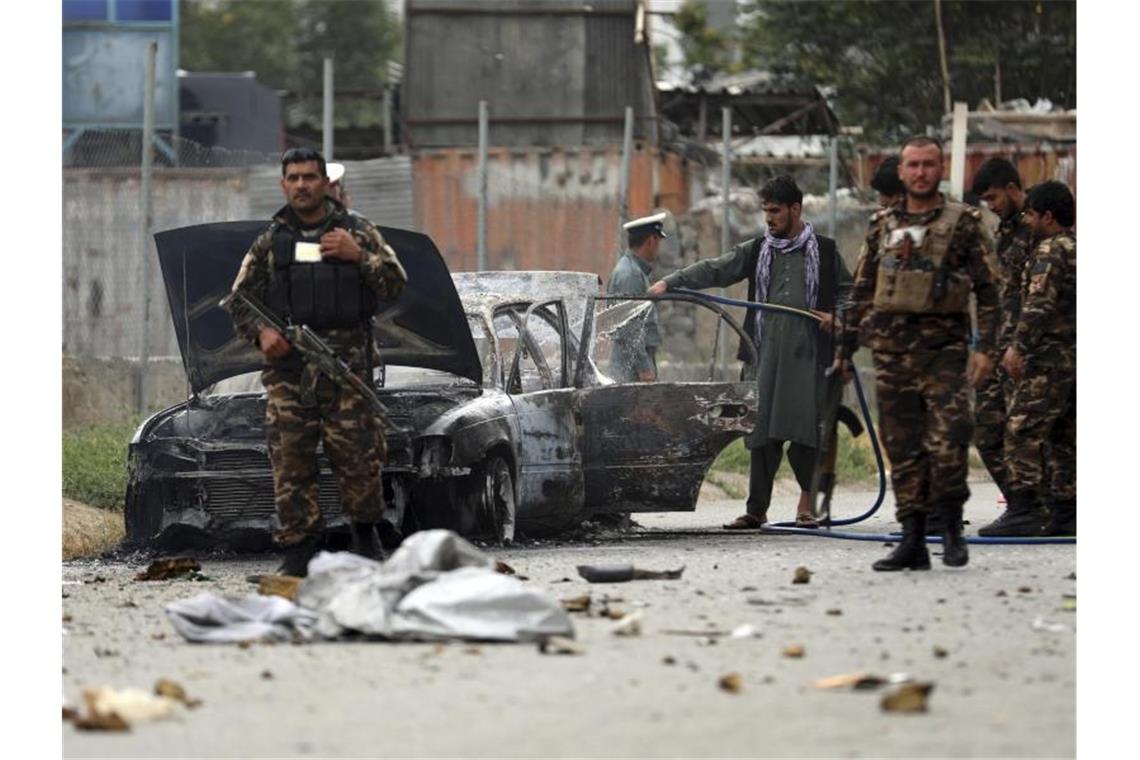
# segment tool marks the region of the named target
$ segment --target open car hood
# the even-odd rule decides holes
[[[261,354],[251,344],[237,337],[229,314],[217,304],[230,291],[244,254],[269,222],[263,220],[206,224],[174,229],[154,234],[171,313],[185,368],[192,389],[196,393],[225,378],[260,369],[263,365]],[[463,308],[445,263],[428,235],[394,228],[379,227],[384,239],[397,253],[409,280],[396,302],[382,302],[375,321],[375,334],[385,363],[446,371],[481,384],[482,370]]]

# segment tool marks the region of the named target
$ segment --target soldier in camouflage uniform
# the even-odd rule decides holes
[[[944,565],[961,566],[968,562],[967,546],[961,534],[962,507],[967,499],[967,451],[973,430],[964,378],[976,387],[991,370],[993,344],[999,316],[996,265],[978,210],[945,198],[937,191],[942,173],[942,150],[936,141],[922,137],[909,139],[900,154],[900,177],[908,193],[904,203],[874,213],[858,263],[850,304],[843,314],[841,336],[836,355],[836,367],[848,375],[850,359],[860,341],[873,351],[882,436],[891,464],[891,480],[904,535],[892,554],[874,564],[875,571],[928,570],[931,562],[924,542],[927,514],[944,513]],[[968,353],[969,332],[968,296],[975,293],[980,337],[976,352]]]
[[[314,149],[291,149],[282,156],[282,187],[288,202],[246,253],[232,289],[252,294],[284,319],[309,326],[351,367],[369,382],[376,350],[371,333],[371,318],[379,299],[395,300],[408,279],[397,257],[374,226],[327,195],[328,180],[324,158]],[[383,432],[367,401],[356,391],[341,388],[301,357],[277,330],[262,323],[238,302],[230,302],[237,333],[257,346],[267,361],[261,377],[267,393],[266,425],[268,446],[274,474],[275,502],[280,527],[273,537],[286,551],[281,573],[305,576],[309,559],[316,553],[321,534],[317,446],[321,442],[336,474],[343,511],[351,522],[354,552],[382,559],[381,532],[391,539],[396,529],[384,519],[380,470],[386,455]]]
[[[1021,310],[1001,362],[1015,383],[1005,437],[1005,456],[1009,485],[1008,508],[998,520],[978,531],[983,535],[1003,536],[1040,535],[1076,535],[1076,279],[1075,236],[1070,230],[1076,218],[1073,196],[1063,183],[1050,181],[1035,186],[1028,192],[1026,217],[1039,241],[1029,257],[1024,273]],[[1048,521],[1042,530],[1042,506],[1049,508]]]
[[[997,343],[998,355],[1009,345],[1011,333],[1020,313],[1022,272],[1031,249],[1032,231],[1025,220],[1023,212],[1025,197],[1017,169],[1005,158],[993,157],[982,164],[973,180],[973,190],[1001,220],[996,234],[995,247],[1001,282],[1001,321]],[[974,443],[985,466],[1004,497],[1008,500],[1008,489],[1004,453],[1004,436],[1009,402],[1013,384],[1005,370],[998,367],[976,391],[974,416],[975,426]]]

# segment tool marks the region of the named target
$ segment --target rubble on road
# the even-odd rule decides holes
[[[179,557],[169,557],[154,559],[146,569],[135,576],[135,580],[141,581],[166,580],[201,571],[201,565],[195,558],[187,556]]]

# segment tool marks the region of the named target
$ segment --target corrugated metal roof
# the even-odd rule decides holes
[[[683,92],[734,95],[757,94],[763,95],[794,94],[817,98],[822,96],[818,88],[811,82],[790,74],[781,74],[760,70],[754,70],[735,74],[718,75],[705,81],[682,84],[658,83],[658,89],[662,92]]]
[[[411,159],[405,155],[361,161],[345,161],[346,173],[344,182],[350,196],[353,209],[375,224],[410,229],[415,229],[415,215]],[[251,167],[249,178],[250,208],[252,217],[269,219],[284,203],[280,182],[280,168],[276,166]]]

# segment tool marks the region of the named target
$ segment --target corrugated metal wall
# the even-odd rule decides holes
[[[607,278],[618,254],[618,182],[621,160],[620,147],[576,150],[496,149],[489,152],[487,233],[489,269],[585,270]],[[413,160],[417,211],[417,228],[431,236],[453,271],[470,271],[476,268],[477,158],[474,150],[456,149],[419,152]],[[644,149],[636,151],[631,162],[630,217],[646,214],[659,206],[679,215],[689,208],[689,167],[679,155]]]

